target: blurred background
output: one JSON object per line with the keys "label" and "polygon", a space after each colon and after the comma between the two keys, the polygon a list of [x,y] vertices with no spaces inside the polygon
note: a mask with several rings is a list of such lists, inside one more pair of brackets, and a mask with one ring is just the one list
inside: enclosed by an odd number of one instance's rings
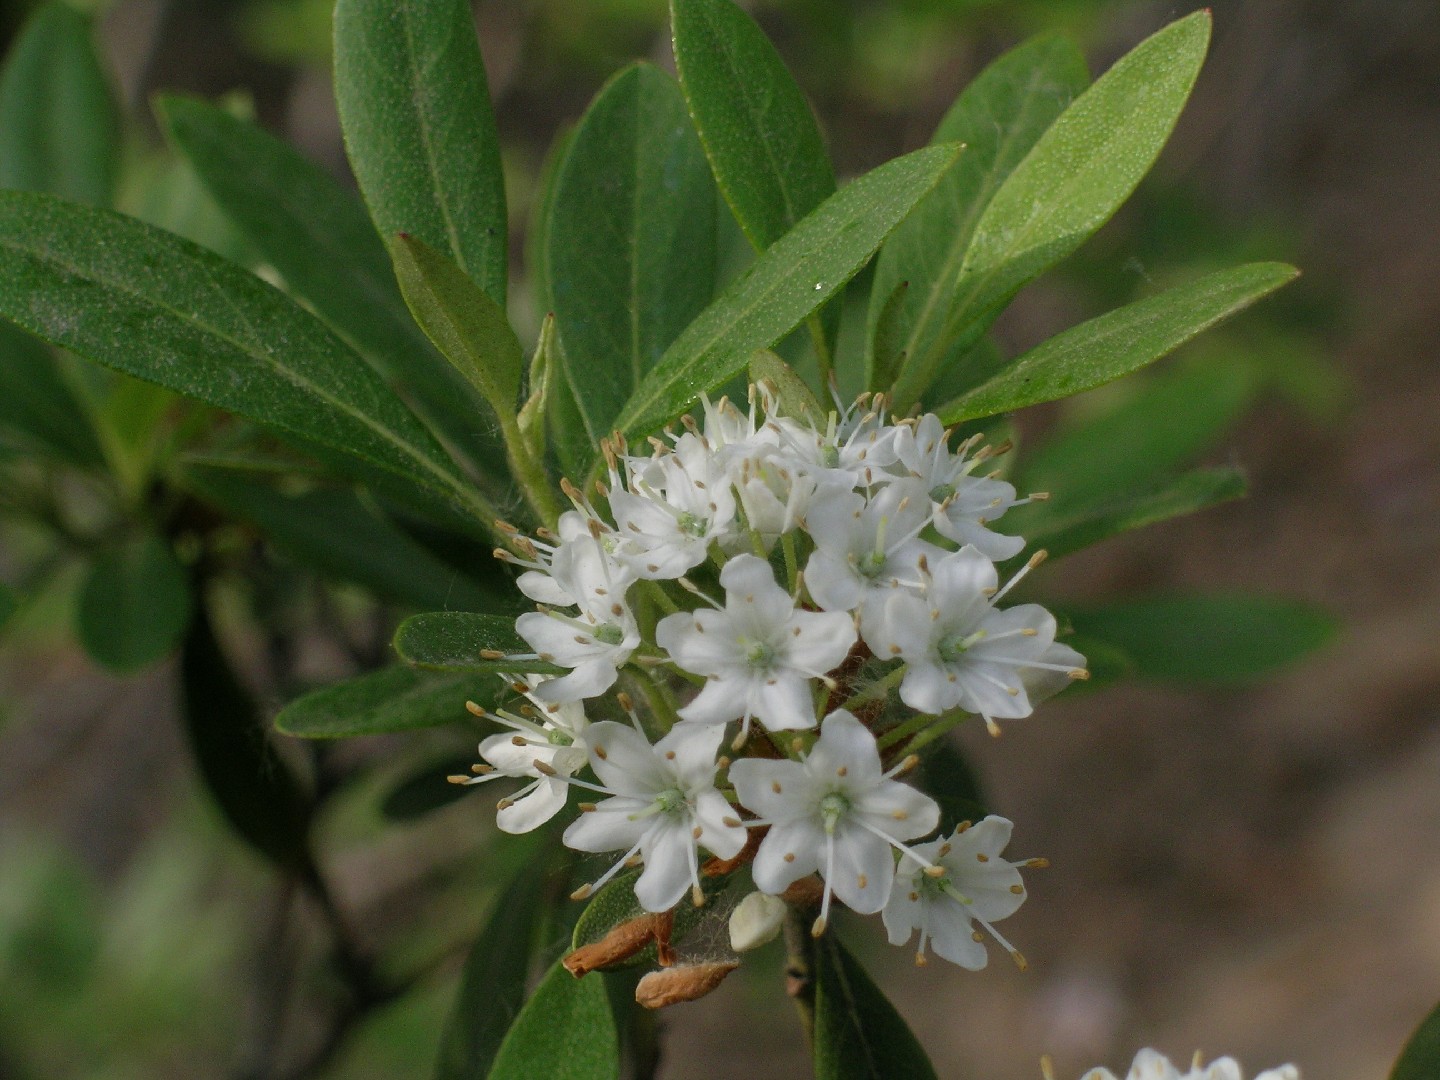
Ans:
{"label": "blurred background", "polygon": [[[1198,460],[1243,465],[1252,477],[1249,499],[1110,541],[1046,570],[1046,595],[1074,600],[1214,588],[1296,597],[1325,605],[1343,628],[1322,652],[1268,680],[1124,685],[1065,696],[996,739],[963,732],[991,807],[1018,822],[1012,854],[1048,856],[1052,869],[1032,873],[1030,902],[1002,928],[1031,960],[1024,974],[999,957],[985,972],[910,965],[908,951],[888,949],[875,919],[846,929],[929,1050],[942,1077],[1031,1080],[1045,1051],[1065,1078],[1098,1061],[1119,1069],[1137,1046],[1236,1054],[1251,1071],[1293,1059],[1309,1080],[1378,1079],[1440,993],[1440,171],[1440,8],[1431,0],[1216,0],[1213,52],[1174,140],[1122,214],[1062,269],[1024,292],[998,329],[1006,348],[1021,349],[1170,277],[1249,259],[1284,259],[1304,268],[1303,281],[1141,378],[1020,417],[1020,442],[1059,445],[1079,421],[1167,392],[1179,418],[1203,415]],[[335,926],[229,833],[196,777],[178,723],[173,663],[118,679],[86,660],[67,630],[76,577],[61,573],[5,629],[0,646],[0,1077],[389,1077],[428,1074],[466,944],[481,923],[498,863],[524,855],[491,842],[490,799],[465,800],[420,816],[396,807],[395,744],[334,747],[328,767],[372,763],[317,824],[344,931],[413,973],[414,992],[337,1023],[313,961]],[[924,144],[947,106],[984,64],[1031,32],[1059,27],[1083,42],[1094,73],[1188,7],[1129,0],[766,0],[749,5],[812,98],[842,177]],[[121,92],[134,162],[163,161],[148,98],[159,89],[227,96],[349,182],[330,90],[328,0],[118,0],[97,10],[102,53]],[[661,0],[484,0],[475,11],[507,159],[515,267],[523,279],[525,227],[548,148],[613,70],[639,55],[670,66]],[[778,954],[760,954],[707,1001],[661,1016],[664,1078],[791,1078],[807,1072],[798,1026],[780,987]],[[343,654],[324,638],[233,641],[267,706],[384,654],[380,631]],[[434,776],[456,743],[417,735],[402,745],[414,775]],[[167,173],[172,212],[207,221],[199,188]],[[0,3],[0,44],[8,45],[30,5]],[[17,572],[19,541],[8,534],[0,574]],[[284,561],[260,587],[286,592]],[[325,601],[351,611],[360,602],[342,589]]]}

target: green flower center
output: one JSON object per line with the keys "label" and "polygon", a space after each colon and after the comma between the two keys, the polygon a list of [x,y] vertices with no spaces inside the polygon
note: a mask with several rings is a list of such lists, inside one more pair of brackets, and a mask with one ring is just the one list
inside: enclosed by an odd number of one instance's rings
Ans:
{"label": "green flower center", "polygon": [[820,461],[823,467],[833,469],[838,467],[840,463],[840,454],[838,448],[832,445],[823,445],[820,451]]}
{"label": "green flower center", "polygon": [[680,513],[677,523],[679,530],[688,535],[698,538],[704,536],[708,526],[708,521],[688,511]]}
{"label": "green flower center", "polygon": [[654,804],[659,812],[667,815],[673,814],[686,808],[687,800],[685,793],[677,788],[670,788],[660,792],[655,796]]}
{"label": "green flower center", "polygon": [[624,631],[618,624],[607,623],[599,626],[595,629],[593,635],[595,640],[603,644],[613,646],[621,644],[624,639]]}
{"label": "green flower center", "polygon": [[767,670],[772,667],[775,657],[775,649],[765,642],[751,642],[746,650],[745,655],[746,662],[752,667],[758,670]]}
{"label": "green flower center", "polygon": [[956,494],[956,489],[953,485],[947,484],[941,484],[933,488],[929,493],[929,498],[936,503],[942,503],[951,498]]}
{"label": "green flower center", "polygon": [[831,792],[822,798],[819,805],[819,810],[827,833],[833,833],[840,818],[844,817],[851,810],[851,803],[845,795],[839,792]]}
{"label": "green flower center", "polygon": [[567,747],[573,745],[574,741],[573,737],[569,734],[561,730],[552,728],[547,733],[547,740],[552,745],[560,747]]}
{"label": "green flower center", "polygon": [[951,634],[941,639],[937,647],[937,651],[941,660],[945,662],[955,662],[962,658],[965,653],[985,636],[984,631],[977,631],[969,634],[958,633]]}
{"label": "green flower center", "polygon": [[856,565],[857,572],[866,579],[873,579],[878,576],[886,564],[887,558],[883,551],[876,550],[867,553],[858,559]]}

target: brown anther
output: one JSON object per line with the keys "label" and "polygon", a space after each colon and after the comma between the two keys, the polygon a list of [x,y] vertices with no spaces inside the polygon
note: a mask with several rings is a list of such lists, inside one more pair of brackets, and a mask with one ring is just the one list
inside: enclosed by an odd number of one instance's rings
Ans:
{"label": "brown anther", "polygon": [[486,710],[475,702],[467,700],[465,703],[466,710],[471,714],[477,717],[483,718],[487,715]]}
{"label": "brown anther", "polygon": [[733,960],[725,962],[688,965],[647,973],[636,986],[635,1001],[647,1009],[655,1009],[699,999],[713,991],[739,964]]}
{"label": "brown anther", "polygon": [[471,772],[478,775],[488,774],[495,771],[493,765],[478,763],[471,766]]}
{"label": "brown anther", "polygon": [[497,519],[494,523],[497,529],[508,535],[515,536],[520,535],[520,530],[514,525],[506,521]]}
{"label": "brown anther", "polygon": [[480,657],[485,660],[494,661],[504,660],[508,655],[501,650],[488,649],[481,649],[479,653]]}
{"label": "brown anther", "polygon": [[454,784],[467,784],[471,777],[464,775],[449,775],[446,778],[449,783]]}
{"label": "brown anther", "polygon": [[532,761],[532,767],[541,774],[548,777],[556,777],[560,774],[554,767],[538,758]]}
{"label": "brown anther", "polygon": [[978,862],[985,863],[989,861],[989,856],[982,852],[976,852],[976,858]]}
{"label": "brown anther", "polygon": [[1010,892],[1015,895],[1023,895],[1025,891],[1023,885],[1017,884],[1009,887]]}
{"label": "brown anther", "polygon": [[1024,864],[1027,868],[1042,869],[1050,867],[1050,861],[1046,858],[1040,857],[1030,859]]}
{"label": "brown anther", "polygon": [[616,692],[616,701],[624,711],[629,712],[634,711],[634,704],[633,700],[628,693],[624,691]]}

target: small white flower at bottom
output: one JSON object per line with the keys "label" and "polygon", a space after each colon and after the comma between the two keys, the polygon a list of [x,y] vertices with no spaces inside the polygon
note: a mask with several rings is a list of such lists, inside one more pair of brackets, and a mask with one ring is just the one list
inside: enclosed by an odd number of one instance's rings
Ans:
{"label": "small white flower at bottom", "polygon": [[[1138,1053],[1125,1080],[1244,1080],[1244,1074],[1233,1058],[1225,1057],[1217,1060],[1207,1067],[1202,1065],[1198,1052],[1190,1070],[1182,1073],[1162,1054],[1147,1048]],[[1286,1064],[1259,1074],[1253,1080],[1300,1080],[1300,1073],[1295,1066]],[[1117,1080],[1115,1074],[1104,1068],[1098,1067],[1085,1072],[1080,1080]]]}
{"label": "small white flower at bottom", "polygon": [[574,894],[582,900],[608,880],[638,854],[645,863],[634,892],[646,911],[663,912],[674,906],[690,887],[700,900],[697,843],[724,860],[736,857],[744,846],[747,834],[729,802],[715,789],[716,753],[724,728],[681,723],[653,746],[631,727],[607,721],[590,725],[586,733],[591,765],[603,787],[580,784],[612,796],[589,808],[565,830],[564,843],[573,849],[592,852],[626,849],[625,855],[597,880]]}
{"label": "small white flower at bottom", "polygon": [[895,880],[892,849],[909,850],[903,842],[932,832],[939,820],[938,804],[919,791],[892,778],[903,766],[883,773],[875,738],[850,712],[838,709],[825,718],[819,740],[802,761],[744,758],[731,766],[730,776],[741,804],[757,814],[769,829],[757,852],[751,871],[757,888],[776,895],[801,878],[818,870],[825,881],[820,913],[813,931],[818,936],[826,926],[832,893],[856,912],[870,915],[884,908]]}
{"label": "small white flower at bottom", "polygon": [[919,928],[916,963],[924,965],[927,944],[941,957],[972,971],[985,967],[989,956],[973,924],[978,923],[1024,968],[1024,957],[994,930],[993,923],[1014,913],[1026,898],[1018,865],[999,857],[1011,838],[1012,822],[990,815],[974,826],[962,825],[950,838],[914,845],[912,850],[943,871],[937,875],[908,854],[902,857],[897,871],[895,888],[882,915],[891,944],[904,945]]}

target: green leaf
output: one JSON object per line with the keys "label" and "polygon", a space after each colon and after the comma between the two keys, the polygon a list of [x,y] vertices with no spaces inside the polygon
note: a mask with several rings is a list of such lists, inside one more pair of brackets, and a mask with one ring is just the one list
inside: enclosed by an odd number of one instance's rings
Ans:
{"label": "green leaf", "polygon": [[1419,1026],[1406,1044],[1390,1075],[1390,1080],[1433,1080],[1440,1072],[1440,1006],[1437,1006]]}
{"label": "green leaf", "polygon": [[413,320],[396,284],[389,256],[362,205],[323,169],[261,128],[203,101],[172,96],[159,99],[158,111],[172,139],[213,198],[265,260],[279,271],[287,286],[311,304],[317,313],[426,417],[433,420],[452,444],[475,451],[476,411],[484,408],[463,380],[432,348]]}
{"label": "green leaf", "polygon": [[[1141,492],[1087,502],[1055,497],[1049,503],[1031,504],[1041,509],[1014,522],[1013,529],[1026,537],[1032,550],[1045,549],[1053,559],[1077,551],[1121,533],[1199,511],[1243,496],[1246,492],[1246,478],[1239,469],[1223,468],[1197,469]],[[1009,530],[1012,526],[1008,518],[1001,524]]]}
{"label": "green leaf", "polygon": [[1236,594],[1157,596],[1092,607],[1062,607],[1077,632],[1120,648],[1134,661],[1136,674],[1144,679],[1240,686],[1294,663],[1330,642],[1338,632],[1334,618],[1316,606],[1296,600]]}
{"label": "green leaf", "polygon": [[804,419],[823,430],[827,412],[802,378],[776,354],[768,350],[761,350],[752,357],[748,372],[750,381],[757,384],[764,383],[775,393],[779,415]]}
{"label": "green leaf", "polygon": [[417,820],[473,793],[468,787],[447,782],[447,777],[465,772],[475,760],[474,751],[464,754],[451,754],[440,757],[428,757],[419,765],[409,770],[399,782],[383,797],[379,812],[389,821],[408,822]]}
{"label": "green leaf", "polygon": [[917,358],[912,362],[937,369],[954,339],[947,329],[955,287],[978,220],[1004,181],[1089,80],[1085,59],[1071,42],[1057,35],[1042,35],[1005,54],[984,69],[954,103],[935,133],[932,143],[963,142],[967,148],[953,168],[890,237],[877,260],[867,335],[872,344],[867,367],[867,387],[878,392],[890,388],[902,358]]}
{"label": "green leaf", "polygon": [[814,114],[772,44],[750,16],[730,0],[671,0],[670,8],[676,66],[688,106],[718,184],[747,237],[759,252],[767,248],[836,191],[835,178]]}
{"label": "green leaf", "polygon": [[1197,281],[1127,305],[1063,332],[1029,351],[986,382],[936,410],[946,424],[978,418],[1066,397],[1104,384],[1140,368],[1164,356],[1207,329],[1237,313],[1298,276],[1295,268],[1279,263],[1256,263],[1210,274]]}
{"label": "green leaf", "polygon": [[440,1043],[435,1080],[485,1080],[513,1018],[519,1014],[525,1002],[525,986],[536,947],[536,937],[547,919],[550,899],[548,859],[530,859],[496,900],[487,923],[465,962],[459,989]]}
{"label": "green leaf", "polygon": [[91,20],[65,3],[53,2],[42,5],[27,22],[0,71],[0,188],[47,192],[99,206],[111,204],[119,157],[118,115],[94,46]]}
{"label": "green leaf", "polygon": [[1073,423],[1038,447],[1027,449],[1016,485],[1024,491],[1051,491],[1053,502],[1092,503],[1116,492],[1139,490],[1157,483],[1207,450],[1253,401],[1258,385],[1252,369],[1237,363],[1208,362],[1154,376],[1137,387],[1137,392],[1109,411],[1080,423]]}
{"label": "green leaf", "polygon": [[[1141,43],[1077,98],[1043,134],[990,200],[974,229],[950,306],[945,337],[960,337],[967,326],[991,319],[1020,287],[1071,253],[1113,215],[1151,166],[1169,136],[1199,72],[1210,39],[1210,14],[1203,10],[1169,25]],[[903,410],[916,401],[932,379],[939,359],[933,351],[925,362],[911,361],[895,389],[895,408]]]}
{"label": "green leaf", "polygon": [[214,635],[203,603],[192,621],[181,652],[181,677],[186,728],[202,780],[233,829],[260,853],[288,871],[314,872],[307,841],[311,806],[296,777],[267,741],[255,702],[233,672]]}
{"label": "green leaf", "polygon": [[636,64],[621,71],[605,85],[571,137],[557,172],[545,230],[549,299],[562,345],[562,367],[592,448],[611,432],[614,421],[636,387],[678,335],[712,299],[715,289],[715,193],[710,171],[674,80],[650,64]]}
{"label": "green leaf", "polygon": [[407,232],[453,259],[499,306],[505,306],[508,236],[500,146],[468,0],[337,0],[334,17],[334,78],[337,103],[349,158],[376,227],[383,237]]}
{"label": "green leaf", "polygon": [[755,351],[773,346],[841,288],[863,267],[882,241],[955,160],[957,147],[943,146],[924,149],[886,163],[840,190],[759,256],[752,266],[690,324],[639,386],[615,424],[633,440],[655,430],[690,408],[700,393],[714,389],[744,369]]}
{"label": "green leaf", "polygon": [[465,672],[433,673],[397,665],[312,692],[287,705],[275,718],[275,727],[280,732],[297,737],[328,739],[414,730],[453,723],[466,717],[465,701],[492,702],[504,686],[494,675]]}
{"label": "green leaf", "polygon": [[617,1080],[619,1073],[619,1039],[603,981],[594,975],[576,980],[557,962],[549,971],[507,1032],[496,1056],[488,1080],[535,1080],[538,1076],[551,1080]]}
{"label": "green leaf", "polygon": [[50,455],[82,467],[100,465],[104,458],[94,429],[87,420],[84,406],[66,379],[58,359],[47,347],[8,323],[0,322],[0,426],[10,430],[11,437],[27,450]]}
{"label": "green leaf", "polygon": [[466,612],[444,611],[415,615],[401,622],[392,644],[403,660],[417,667],[433,670],[481,673],[521,673],[526,672],[557,673],[563,670],[551,664],[535,660],[485,659],[481,653],[533,654],[534,650],[515,631],[514,617]]}
{"label": "green leaf", "polygon": [[515,415],[524,360],[522,348],[503,311],[458,265],[419,239],[402,233],[390,244],[396,277],[415,320],[443,355],[498,413],[507,417]]}
{"label": "green leaf", "polygon": [[237,518],[253,523],[286,553],[326,575],[364,585],[384,597],[421,608],[460,607],[495,608],[510,600],[509,581],[497,572],[492,589],[439,559],[352,490],[320,488],[289,496],[234,469],[198,468],[188,469],[183,478],[184,485]]}
{"label": "green leaf", "polygon": [[80,590],[77,611],[77,626],[81,643],[94,660],[120,673],[137,670],[166,656],[179,644],[189,620],[192,601],[187,574],[163,539],[149,533],[100,554],[93,563]]}
{"label": "green leaf", "polygon": [[841,944],[833,930],[815,940],[816,980],[814,1028],[814,1060],[816,1080],[935,1080],[935,1071],[911,1029],[860,965]]}
{"label": "green leaf", "polygon": [[79,207],[41,194],[0,192],[0,312],[39,336],[101,364],[348,454],[467,503],[488,521],[491,517],[427,430],[368,367],[321,323],[263,281],[205,249],[121,215]]}

